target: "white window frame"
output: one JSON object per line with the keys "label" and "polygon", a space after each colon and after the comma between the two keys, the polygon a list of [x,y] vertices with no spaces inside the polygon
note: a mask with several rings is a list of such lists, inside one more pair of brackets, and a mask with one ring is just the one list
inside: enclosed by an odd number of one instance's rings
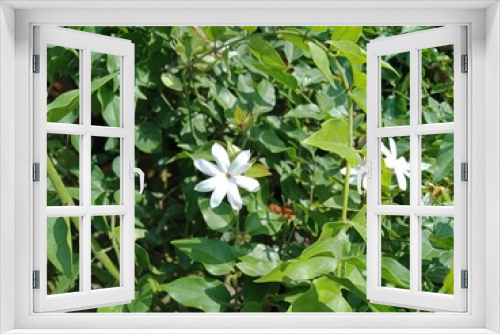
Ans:
{"label": "white window frame", "polygon": [[[0,309],[1,331],[16,330],[11,333],[38,333],[37,329],[59,329],[61,333],[76,333],[76,328],[87,329],[86,333],[106,333],[105,329],[114,329],[118,332],[141,333],[147,328],[169,333],[181,332],[180,328],[192,330],[183,333],[229,333],[240,332],[265,333],[269,332],[296,333],[333,333],[338,332],[363,333],[415,333],[417,327],[421,333],[491,333],[500,332],[499,312],[500,308],[499,286],[500,268],[500,230],[497,223],[500,219],[499,197],[500,177],[498,171],[500,152],[493,151],[484,154],[486,139],[494,148],[500,145],[499,127],[500,53],[500,13],[497,2],[472,1],[454,2],[441,1],[425,2],[355,2],[240,2],[231,4],[214,2],[194,3],[122,2],[123,6],[154,8],[149,10],[117,9],[120,3],[103,1],[27,2],[8,1],[0,4],[0,30],[1,108],[0,119],[0,210],[0,270]],[[31,35],[33,24],[70,25],[328,25],[425,25],[464,24],[469,27],[470,37],[469,116],[468,124],[470,161],[469,234],[471,238],[468,248],[470,270],[468,296],[470,306],[467,313],[405,314],[141,314],[34,314],[30,285],[32,261],[28,261],[30,252],[33,213],[29,197],[32,190],[31,174],[32,106],[26,97],[31,95]],[[494,260],[485,266],[485,248]],[[15,188],[15,200],[8,198]],[[11,135],[15,135],[15,145],[11,144]],[[486,182],[486,172],[492,173]],[[209,10],[211,5],[218,10]],[[10,81],[15,79],[15,88]],[[485,202],[490,205],[486,211]]]}
{"label": "white window frame", "polygon": [[[39,181],[33,184],[34,229],[34,269],[39,271],[39,288],[34,290],[34,312],[69,311],[99,307],[106,305],[129,303],[135,297],[134,253],[135,195],[133,170],[135,163],[135,133],[134,110],[135,100],[134,45],[127,40],[61,28],[46,26],[34,26],[34,53],[39,55],[39,73],[33,74],[34,145],[33,150],[35,163],[39,163]],[[80,52],[79,116],[80,124],[49,123],[46,116],[47,100],[46,84],[47,79],[47,45],[72,48]],[[79,217],[80,244],[78,252],[82,255],[79,259],[79,291],[54,295],[47,295],[47,232],[46,217]],[[79,179],[80,201],[79,206],[47,206],[47,136],[49,134],[79,135],[79,153],[80,175]],[[118,56],[120,60],[120,126],[115,127],[91,125],[91,58],[92,52]],[[120,254],[119,258],[120,286],[96,290],[91,289],[91,228],[93,216],[112,216],[120,216]],[[116,205],[91,205],[91,143],[92,137],[117,138],[120,144],[120,203]]]}
{"label": "white window frame", "polygon": [[[467,311],[467,290],[461,287],[461,270],[467,270],[467,197],[469,182],[461,181],[461,163],[467,163],[467,73],[462,72],[461,56],[467,54],[466,27],[458,25],[438,28],[375,40],[369,43],[367,49],[367,157],[372,176],[368,181],[367,211],[367,297],[372,303],[407,307],[435,311],[443,310],[462,312]],[[425,292],[421,291],[421,244],[421,219],[426,216],[431,217],[441,216],[454,218],[454,252],[453,256],[454,270],[454,295]],[[445,45],[453,45],[454,49],[453,63],[454,121],[446,123],[422,124],[421,89],[421,50]],[[454,206],[427,206],[422,204],[421,167],[421,135],[445,134],[454,134]],[[381,286],[381,230],[381,215],[406,216],[410,219],[410,289],[389,288]],[[383,117],[381,107],[381,56],[409,52],[410,60],[410,95],[409,114],[410,124],[403,126],[382,126]],[[381,139],[403,136],[410,139],[410,205],[381,205]]]}

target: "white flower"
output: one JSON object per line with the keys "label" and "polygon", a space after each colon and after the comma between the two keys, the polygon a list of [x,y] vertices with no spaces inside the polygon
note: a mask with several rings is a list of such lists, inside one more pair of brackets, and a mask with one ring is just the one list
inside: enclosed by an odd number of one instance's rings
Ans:
{"label": "white flower", "polygon": [[[410,178],[410,163],[406,161],[405,157],[397,157],[397,148],[395,142],[393,138],[389,138],[390,152],[382,142],[381,149],[386,158],[384,160],[387,168],[393,171],[396,175],[398,183],[399,188],[404,191],[407,189],[407,184],[406,177]],[[429,168],[431,164],[421,162],[421,170],[425,170]]]}
{"label": "white flower", "polygon": [[[352,184],[356,184],[357,180],[357,176],[360,169],[366,166],[366,163],[362,157],[359,165],[355,167],[351,167],[349,177],[349,183]],[[367,191],[367,173],[364,173],[362,181],[363,188]],[[346,173],[346,167],[345,167],[341,169],[341,172],[344,176]]]}
{"label": "white flower", "polygon": [[195,159],[194,164],[197,169],[210,177],[196,185],[194,189],[200,192],[212,192],[210,204],[212,208],[218,207],[226,195],[231,206],[235,210],[240,210],[243,203],[238,188],[238,186],[250,192],[255,192],[259,190],[260,186],[257,180],[243,175],[251,166],[249,162],[250,158],[250,151],[247,150],[243,151],[231,162],[225,149],[220,144],[216,143],[212,146],[212,154],[216,164],[210,162],[204,159]]}
{"label": "white flower", "polygon": [[394,139],[389,138],[390,152],[382,142],[381,149],[382,152],[385,156],[385,163],[386,167],[393,171],[396,175],[399,188],[404,191],[407,189],[407,184],[406,177],[410,178],[410,165],[404,157],[397,157],[397,150],[396,145]]}

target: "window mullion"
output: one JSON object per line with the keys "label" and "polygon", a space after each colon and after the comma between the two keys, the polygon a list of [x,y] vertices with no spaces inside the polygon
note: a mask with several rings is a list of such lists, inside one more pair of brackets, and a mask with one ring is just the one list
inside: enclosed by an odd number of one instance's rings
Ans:
{"label": "window mullion", "polygon": [[[82,233],[81,242],[80,275],[83,282],[83,291],[90,294],[91,288],[91,217],[90,213],[91,199],[91,133],[88,132],[82,136],[81,157],[81,170],[83,171],[81,181],[82,202],[85,207],[89,209],[81,220],[81,229]],[[83,127],[90,128],[91,122],[91,51],[88,47],[82,50],[81,85],[80,84],[81,93],[81,109]]]}
{"label": "window mullion", "polygon": [[419,185],[420,163],[420,153],[419,146],[420,136],[413,131],[419,123],[420,105],[420,91],[419,50],[413,48],[410,52],[410,124],[412,131],[410,134],[410,204],[411,208],[410,223],[410,291],[415,294],[420,288],[419,284],[420,270],[420,235],[419,231],[420,217],[415,213],[414,209],[419,206],[420,189]]}

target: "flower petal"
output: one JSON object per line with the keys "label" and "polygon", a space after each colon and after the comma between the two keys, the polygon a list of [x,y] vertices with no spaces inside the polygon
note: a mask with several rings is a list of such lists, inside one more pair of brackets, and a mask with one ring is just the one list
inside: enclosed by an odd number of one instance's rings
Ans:
{"label": "flower petal", "polygon": [[404,174],[402,169],[398,168],[395,170],[397,179],[398,185],[401,190],[406,191],[407,187],[406,177]]}
{"label": "flower petal", "polygon": [[397,159],[397,149],[396,144],[393,138],[389,138],[389,142],[391,151],[391,155],[392,155],[394,159]]}
{"label": "flower petal", "polygon": [[242,188],[250,192],[255,192],[259,190],[260,189],[260,185],[258,181],[253,178],[245,176],[239,175],[233,176],[233,177],[237,185]]}
{"label": "flower petal", "polygon": [[200,192],[209,192],[214,190],[222,180],[221,179],[226,177],[220,174],[216,176],[214,176],[199,183],[195,186],[194,190]]}
{"label": "flower petal", "polygon": [[250,152],[249,150],[245,150],[241,152],[240,152],[237,157],[233,160],[229,168],[229,173],[232,175],[238,175],[243,173],[251,167],[251,164],[248,164],[248,163],[250,159]]}
{"label": "flower petal", "polygon": [[229,182],[228,182],[227,178],[219,178],[217,186],[214,190],[211,197],[211,208],[215,208],[219,206],[226,195],[228,191]]}
{"label": "flower petal", "polygon": [[236,183],[232,182],[228,182],[228,190],[227,194],[228,200],[230,204],[233,209],[238,211],[241,210],[243,203],[237,186]]}
{"label": "flower petal", "polygon": [[220,175],[222,173],[218,167],[214,164],[204,159],[199,158],[194,160],[194,165],[198,170],[207,175],[212,176]]}
{"label": "flower petal", "polygon": [[220,144],[216,143],[212,146],[212,154],[219,168],[223,173],[227,173],[230,165],[230,161],[228,155],[226,151]]}
{"label": "flower petal", "polygon": [[387,157],[385,158],[390,158],[392,156],[390,152],[384,144],[385,143],[381,143],[381,149],[382,153]]}

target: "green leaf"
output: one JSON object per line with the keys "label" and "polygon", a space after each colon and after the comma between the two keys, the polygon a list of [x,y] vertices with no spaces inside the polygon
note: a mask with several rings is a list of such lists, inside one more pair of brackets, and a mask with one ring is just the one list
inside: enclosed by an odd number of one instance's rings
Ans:
{"label": "green leaf", "polygon": [[187,307],[191,307],[203,310],[205,312],[222,312],[226,310],[231,297],[225,285],[220,281],[207,278],[193,277],[183,277],[172,282],[161,286],[161,290],[168,292],[172,298],[182,305]]}
{"label": "green leaf", "polygon": [[174,246],[186,253],[192,260],[202,263],[208,272],[214,275],[225,275],[233,271],[235,257],[231,248],[226,242],[217,239],[197,238],[190,238],[188,239],[184,239],[172,241],[171,242]]}
{"label": "green leaf", "polygon": [[64,93],[60,95],[53,101],[47,106],[47,122],[58,122],[64,117],[70,113],[70,112],[77,111],[79,106],[79,90],[75,89]]}
{"label": "green leaf", "polygon": [[280,230],[282,225],[285,221],[285,217],[268,211],[258,211],[249,213],[245,221],[245,232],[252,236],[259,235],[275,235]]}
{"label": "green leaf", "polygon": [[351,166],[355,166],[359,164],[359,157],[356,151],[349,146],[349,124],[344,119],[332,119],[323,123],[321,129],[306,139],[301,143],[308,145],[318,147],[326,151],[332,152],[347,160]]}
{"label": "green leaf", "polygon": [[177,91],[182,92],[183,88],[183,86],[181,80],[176,76],[170,73],[165,73],[161,75],[161,80],[164,85],[169,88]]}
{"label": "green leaf", "polygon": [[149,122],[142,122],[136,125],[135,141],[135,146],[143,152],[148,153],[152,153],[156,151],[160,146],[163,140],[161,130],[156,124]]}
{"label": "green leaf", "polygon": [[258,29],[258,26],[242,26],[242,28],[244,28],[247,32],[248,35],[252,34],[254,32]]}
{"label": "green leaf", "polygon": [[[53,101],[47,106],[47,122],[58,122],[65,116],[76,109],[77,109],[80,102],[80,92],[77,88],[64,93],[60,95]],[[93,93],[104,85],[118,75],[118,72],[114,72],[103,77],[92,81],[90,91],[91,89],[91,94]]]}
{"label": "green leaf", "polygon": [[215,90],[212,95],[220,106],[224,108],[225,110],[233,108],[237,100],[235,96],[227,89],[221,86],[216,85],[214,89]]}
{"label": "green leaf", "polygon": [[366,93],[366,89],[356,87],[348,94],[365,113],[367,112],[366,107],[366,100],[367,96]]}
{"label": "green leaf", "polygon": [[243,256],[239,257],[240,262],[235,265],[246,275],[254,277],[259,276],[265,275],[278,266],[281,262],[279,255],[272,247],[266,245],[260,244],[256,244],[248,253]]}
{"label": "green leaf", "polygon": [[313,282],[309,290],[303,294],[293,302],[287,312],[353,312],[349,304],[344,298],[342,294],[342,287],[336,282],[326,277],[321,277]]}
{"label": "green leaf", "polygon": [[47,217],[47,255],[48,259],[65,278],[69,280],[73,279],[72,257],[73,255],[71,235],[71,223],[69,218],[53,217]]}
{"label": "green leaf", "polygon": [[281,69],[281,70],[285,70],[287,67],[276,50],[275,50],[273,46],[266,41],[260,37],[253,37],[249,39],[248,44],[252,53],[257,59],[261,60],[264,64]]}
{"label": "green leaf", "polygon": [[450,177],[453,173],[454,151],[454,134],[448,134],[444,136],[443,141],[440,146],[436,161],[436,170],[433,177],[433,182],[437,183],[446,177]]}
{"label": "green leaf", "polygon": [[364,205],[362,209],[357,213],[349,223],[359,234],[363,239],[366,243],[367,234],[366,223],[366,205]]}
{"label": "green leaf", "polygon": [[397,286],[402,288],[409,289],[410,287],[410,271],[395,259],[390,257],[382,256],[381,262],[382,266],[382,272],[381,274],[384,279],[393,283]]}
{"label": "green leaf", "polygon": [[296,155],[295,149],[292,147],[288,147],[285,143],[277,134],[275,130],[267,126],[261,126],[259,127],[253,127],[251,130],[251,137],[258,140],[262,144],[272,153],[280,153],[287,152],[289,156],[295,159]]}
{"label": "green leaf", "polygon": [[347,236],[344,231],[339,231],[334,237],[330,237],[319,240],[314,243],[305,249],[301,255],[299,259],[306,259],[320,255],[332,256],[336,258],[345,258],[349,256],[350,244],[349,240]]}
{"label": "green leaf", "polygon": [[318,256],[310,258],[290,260],[280,265],[265,275],[254,281],[257,283],[262,283],[277,282],[284,283],[288,285],[296,285],[308,280],[331,273],[337,268],[339,261],[333,257],[325,256]]}
{"label": "green leaf", "polygon": [[279,37],[290,42],[296,47],[301,50],[305,52],[309,52],[309,48],[305,42],[305,38],[301,36],[300,36],[290,33],[289,33],[284,32],[279,34]]}
{"label": "green leaf", "polygon": [[366,63],[366,53],[363,49],[353,42],[348,40],[344,40],[340,41],[327,41],[327,43],[331,45],[334,49],[338,50],[342,56],[348,59],[351,63],[355,64],[359,64]]}
{"label": "green leaf", "polygon": [[325,115],[321,112],[320,108],[315,104],[306,104],[304,105],[300,105],[293,109],[285,115],[285,117],[302,118],[309,118],[319,120],[323,120]]}
{"label": "green leaf", "polygon": [[274,106],[276,103],[275,87],[267,80],[262,80],[257,86],[257,92],[264,102],[270,106]]}
{"label": "green leaf", "polygon": [[93,93],[98,89],[104,85],[109,81],[116,77],[119,73],[120,72],[114,72],[104,76],[96,79],[91,82],[91,93]]}
{"label": "green leaf", "polygon": [[311,28],[310,26],[310,31],[313,32],[318,33],[322,33],[328,30],[329,27],[327,26],[312,26]]}
{"label": "green leaf", "polygon": [[363,27],[361,26],[335,26],[333,30],[333,32],[331,38],[332,41],[350,41],[354,43],[356,43],[361,36],[362,34]]}
{"label": "green leaf", "polygon": [[439,293],[448,294],[454,295],[454,268],[453,263],[448,273],[445,278],[444,283],[442,287],[439,291]]}
{"label": "green leaf", "polygon": [[327,53],[320,47],[313,42],[309,42],[306,44],[310,47],[309,48],[312,58],[314,62],[318,68],[323,74],[328,81],[333,81],[333,76],[330,69],[330,64]]}
{"label": "green leaf", "polygon": [[287,73],[280,69],[275,68],[267,66],[261,63],[252,62],[254,63],[249,64],[254,67],[258,70],[270,76],[280,83],[288,87],[289,88],[294,90],[298,88],[298,84],[296,79],[294,76]]}
{"label": "green leaf", "polygon": [[269,176],[273,175],[269,172],[269,168],[261,164],[257,164],[259,163],[255,164],[249,169],[245,172],[245,175],[249,177],[257,178]]}
{"label": "green leaf", "polygon": [[114,94],[111,88],[107,86],[103,86],[97,90],[97,97],[101,105],[101,112],[103,118],[109,126],[118,127],[120,126],[120,96]]}
{"label": "green leaf", "polygon": [[210,205],[210,201],[208,198],[198,197],[198,202],[201,212],[206,223],[209,228],[215,231],[222,232],[228,231],[234,225],[236,217],[234,212],[230,206],[226,203],[222,203],[217,207],[212,209]]}

